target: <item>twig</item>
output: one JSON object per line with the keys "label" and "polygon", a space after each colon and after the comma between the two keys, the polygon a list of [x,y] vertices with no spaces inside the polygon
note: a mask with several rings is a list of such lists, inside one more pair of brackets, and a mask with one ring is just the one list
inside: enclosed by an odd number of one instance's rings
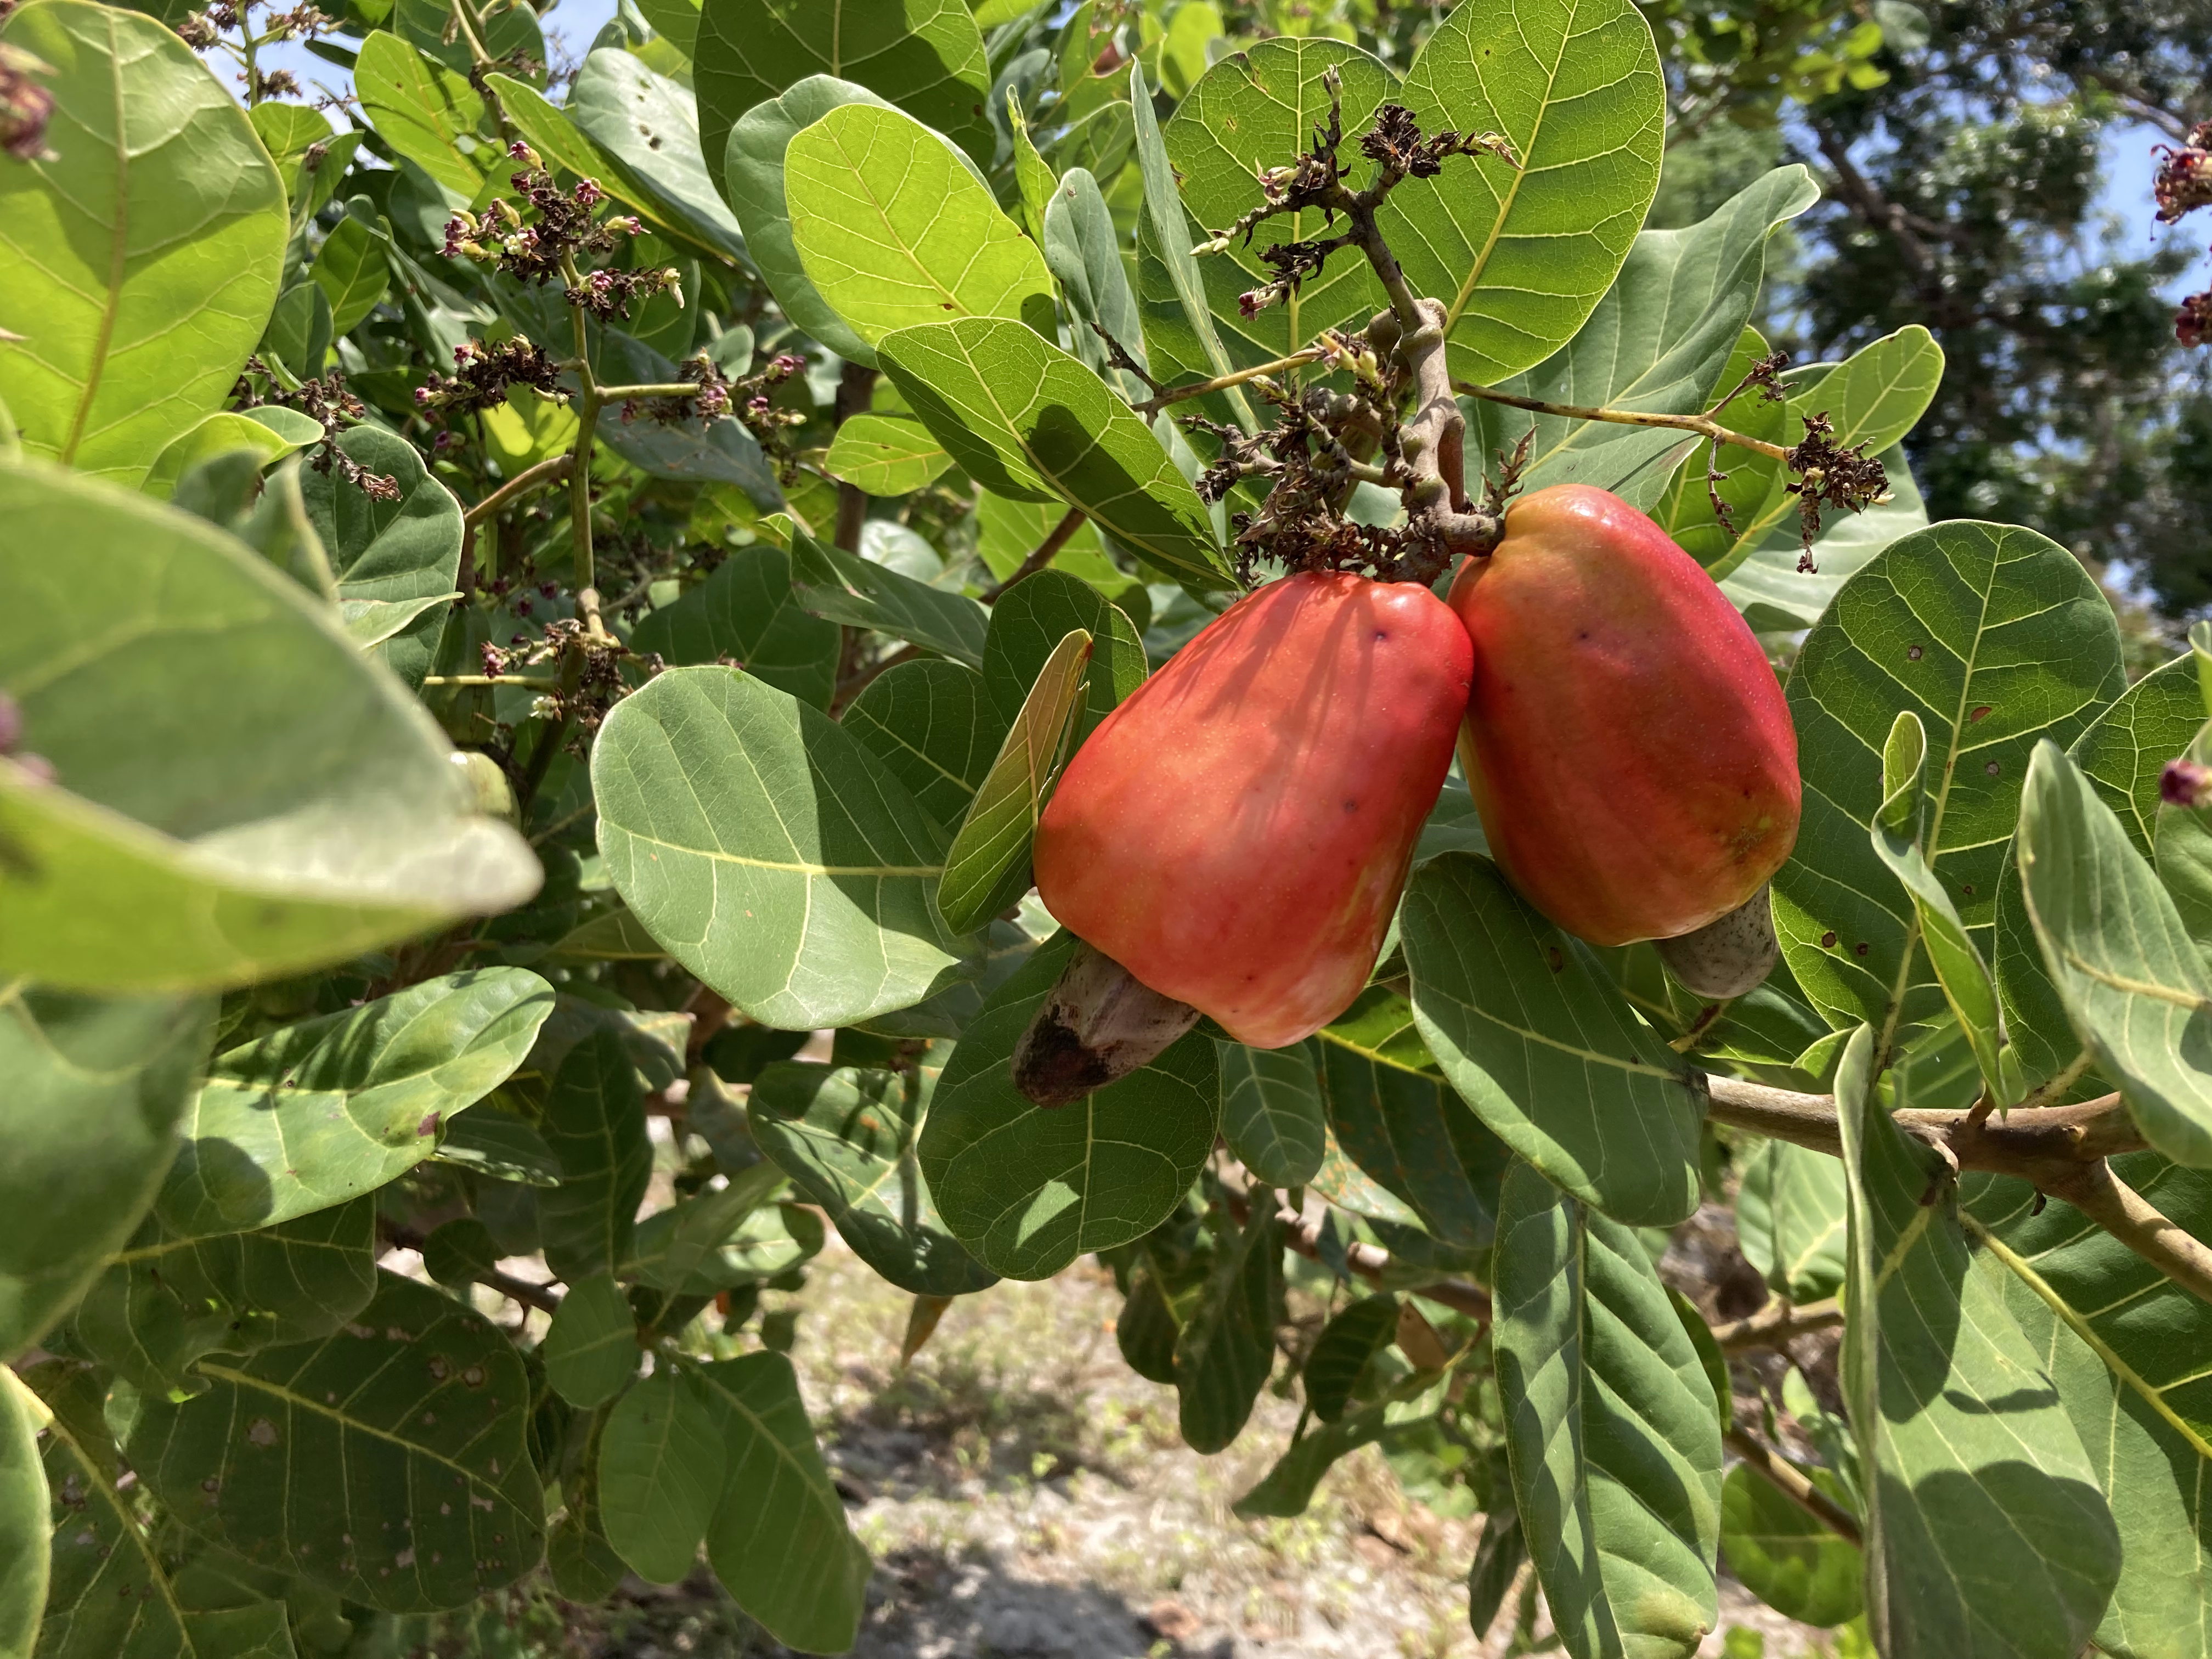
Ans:
{"label": "twig", "polygon": [[[1489,1293],[1479,1286],[1460,1279],[1444,1279],[1408,1290],[1408,1294],[1419,1296],[1487,1324],[1492,1318],[1492,1303]],[[1290,1249],[1310,1260],[1320,1261],[1320,1223],[1309,1220],[1297,1212],[1283,1208],[1277,1216]],[[1346,1245],[1344,1255],[1352,1272],[1378,1285],[1393,1262],[1388,1249],[1359,1241]],[[1224,1193],[1229,1212],[1241,1226],[1249,1219],[1250,1206],[1245,1194],[1229,1189]]]}
{"label": "twig", "polygon": [[1775,459],[1787,461],[1788,447],[1725,428],[1705,415],[1677,415],[1613,409],[1601,406],[1560,404],[1518,395],[1469,382],[1454,380],[1453,388],[1462,394],[1533,412],[1565,418],[1683,430],[1717,442],[1730,443]]}
{"label": "twig", "polygon": [[1169,404],[1209,394],[1319,361],[1328,354],[1326,347],[1313,346],[1258,366],[1216,377],[1205,381],[1159,390],[1153,397],[1132,405],[1133,411],[1147,418]]}
{"label": "twig", "polygon": [[2212,1250],[2166,1217],[2115,1175],[2107,1164],[2101,1161],[2080,1167],[2069,1180],[2053,1182],[2042,1189],[2071,1205],[2198,1299],[2212,1302]]}
{"label": "twig", "polygon": [[464,525],[471,529],[493,516],[520,495],[544,484],[565,477],[575,461],[573,453],[564,452],[533,465],[502,483],[500,487],[464,512]]}
{"label": "twig", "polygon": [[982,604],[992,605],[1010,588],[1046,567],[1087,520],[1080,507],[1071,507],[1047,534],[1040,544],[1005,580],[988,588],[981,597]]}
{"label": "twig", "polygon": [[[1898,1126],[1929,1145],[1946,1144],[1961,1168],[2014,1176],[2029,1180],[2062,1178],[2080,1167],[2146,1146],[2118,1093],[2075,1105],[2013,1109],[2006,1118],[1973,1122],[1970,1111],[1905,1109],[1893,1115]],[[1833,1097],[1781,1090],[1738,1079],[1715,1076],[1708,1079],[1711,1119],[1840,1158],[1841,1146]]]}
{"label": "twig", "polygon": [[1723,1434],[1726,1445],[1795,1504],[1831,1531],[1856,1546],[1864,1544],[1858,1522],[1810,1480],[1804,1472],[1754,1436],[1740,1427],[1731,1426]]}
{"label": "twig", "polygon": [[1844,1324],[1844,1311],[1836,1298],[1795,1306],[1779,1298],[1747,1317],[1711,1327],[1714,1338],[1723,1352],[1732,1353],[1760,1349],[1781,1349],[1796,1337],[1838,1328]]}
{"label": "twig", "polygon": [[558,680],[551,676],[460,674],[459,675],[427,675],[422,682],[424,686],[489,686],[514,685],[553,689],[558,686]]}

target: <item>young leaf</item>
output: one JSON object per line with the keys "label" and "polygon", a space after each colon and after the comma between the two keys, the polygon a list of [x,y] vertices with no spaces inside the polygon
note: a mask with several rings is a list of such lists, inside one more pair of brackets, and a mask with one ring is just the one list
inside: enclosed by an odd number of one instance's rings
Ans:
{"label": "young leaf", "polygon": [[629,1259],[636,1212],[651,1176],[652,1155],[636,1076],[616,1033],[602,1024],[566,1053],[553,1073],[539,1127],[560,1167],[560,1184],[538,1197],[540,1228],[547,1261],[562,1278],[572,1281],[611,1271]]}
{"label": "young leaf", "polygon": [[[18,854],[0,870],[0,972],[121,990],[224,985],[301,971],[474,913],[506,909],[537,889],[538,864],[512,828],[475,814],[474,795],[421,706],[362,655],[326,611],[264,559],[201,521],[132,494],[28,464],[0,467],[0,583],[19,600],[0,617],[0,682],[21,706],[26,743],[54,766],[59,784],[39,784],[0,761],[0,836]],[[36,867],[36,883],[9,871]]]}
{"label": "young leaf", "polygon": [[2026,901],[2050,976],[2100,1072],[2118,1084],[2147,1140],[2175,1161],[2195,1166],[2212,1165],[2212,1070],[2204,1064],[2205,1034],[2212,1024],[2212,980],[2172,901],[2116,818],[2073,762],[2049,743],[2039,744],[2030,764],[2020,822],[2018,854]]}
{"label": "young leaf", "polygon": [[143,1396],[125,1446],[131,1466],[170,1512],[255,1565],[306,1578],[387,1613],[454,1607],[516,1579],[538,1561],[543,1545],[542,1493],[524,1441],[530,1389],[520,1355],[490,1322],[432,1288],[385,1273],[377,1296],[356,1322],[318,1343],[267,1348],[238,1362],[202,1361],[210,1391],[182,1404]]}
{"label": "young leaf", "polygon": [[1872,1029],[1861,1025],[1850,1037],[1835,1080],[1850,1209],[1848,1322],[1843,1350],[1844,1391],[1864,1473],[1868,1623],[1880,1647],[1896,1659],[1987,1650],[2047,1659],[2077,1655],[2100,1619],[2120,1569],[2119,1539],[2083,1446],[2057,1397],[2042,1355],[2030,1346],[2001,1300],[1998,1284],[1969,1258],[1947,1168],[1934,1151],[1906,1138],[1875,1100]]}
{"label": "young leaf", "polygon": [[[1730,1469],[1723,1484],[1720,1547],[1729,1571],[1763,1601],[1798,1623],[1829,1628],[1856,1617],[1863,1607],[1860,1547],[1829,1530],[1747,1464],[1740,1464]],[[1827,1472],[1808,1472],[1817,1482]]]}
{"label": "young leaf", "polygon": [[600,1437],[598,1469],[599,1514],[609,1541],[628,1565],[649,1582],[672,1584],[688,1576],[724,1490],[725,1454],[716,1402],[690,1368],[663,1365],[621,1396]]}
{"label": "young leaf", "polygon": [[1716,1621],[1715,1554],[1720,1525],[1721,1447],[1711,1386],[1642,1244],[1634,1234],[1553,1188],[1533,1166],[1516,1161],[1504,1179],[1495,1257],[1496,1361],[1514,1493],[1538,1580],[1568,1653],[1581,1659],[1631,1652],[1688,1657]]}
{"label": "young leaf", "polygon": [[934,832],[904,787],[873,755],[819,712],[735,670],[696,667],[663,673],[615,708],[602,729],[591,763],[601,844],[614,883],[637,918],[673,956],[758,1023],[798,1030],[849,1023],[915,1003],[971,972],[961,942],[945,932],[930,898],[944,865]]}
{"label": "young leaf", "polygon": [[176,1126],[204,1061],[215,1012],[212,998],[98,999],[64,994],[15,981],[0,984],[0,1132],[9,1156],[0,1161],[0,1212],[10,1218],[0,1238],[0,1361],[28,1349],[78,1297],[144,1215],[173,1154]]}
{"label": "young leaf", "polygon": [[[1929,743],[1923,787],[1931,802],[1922,839],[1922,853],[1986,962],[2002,867],[2032,749],[2040,738],[2068,743],[2124,684],[2112,607],[2071,553],[2031,531],[1954,520],[1896,541],[1853,577],[1807,640],[1787,686],[1805,782],[1804,812],[1794,856],[1773,880],[1774,919],[1787,963],[1807,997],[1833,1025],[1884,1019],[1902,972],[1911,908],[1868,840],[1884,795],[1879,757],[1899,711],[1917,715]],[[1905,983],[1905,1019],[1924,1020],[1942,1008],[1941,988],[1923,967]]]}
{"label": "young leaf", "polygon": [[1213,1143],[1218,1118],[1220,1080],[1212,1039],[1193,1031],[1136,1073],[1069,1107],[1042,1110],[1015,1091],[1010,1066],[1016,1042],[1063,968],[1073,939],[1064,933],[1042,948],[987,1001],[953,1052],[940,1081],[918,1148],[922,1170],[947,1226],[985,1267],[1010,1279],[1047,1279],[1079,1256],[1141,1237],[1174,1212]]}
{"label": "young leaf", "polygon": [[596,1408],[616,1396],[635,1377],[640,1358],[637,1323],[628,1298],[610,1273],[601,1272],[572,1280],[553,1315],[541,1349],[548,1382],[561,1397],[580,1409]]}
{"label": "young leaf", "polygon": [[216,459],[242,449],[253,455],[256,470],[263,470],[323,436],[323,426],[295,410],[274,407],[246,413],[219,411],[206,416],[162,449],[139,486],[143,493],[155,500],[171,500],[185,475]]}
{"label": "young leaf", "polygon": [[1075,356],[1110,386],[1117,386],[1127,401],[1139,401],[1150,393],[1142,379],[1127,370],[1110,368],[1108,347],[1097,331],[1102,328],[1142,367],[1146,362],[1142,324],[1120,252],[1119,236],[1095,179],[1088,171],[1076,167],[1047,190],[1041,230],[1045,262],[1060,285],[1071,314],[1071,336]]}
{"label": "young leaf", "polygon": [[799,604],[818,617],[885,633],[942,653],[970,668],[981,668],[988,615],[979,603],[958,592],[935,586],[817,540],[795,526],[790,534],[793,581]]}
{"label": "young leaf", "polygon": [[1281,1241],[1270,1192],[1259,1188],[1247,1224],[1222,1241],[1209,1281],[1177,1342],[1175,1363],[1181,1433],[1192,1449],[1206,1455],[1224,1449],[1237,1438],[1271,1371],[1275,1356],[1274,1329],[1282,1316]]}
{"label": "young leaf", "polygon": [[[2212,1559],[2212,1516],[2204,1496],[2212,1482],[2212,1413],[2201,1401],[2203,1354],[2212,1336],[2212,1309],[2067,1204],[2044,1205],[2025,1182],[1978,1176],[1968,1182],[1962,1220],[1990,1265],[1977,1267],[2000,1281],[1998,1291],[2033,1352],[2049,1357],[2051,1379],[2095,1469],[2123,1544],[2120,1577],[2096,1638],[2109,1653],[2154,1650],[2163,1639],[2173,1653],[2202,1659],[2209,1646],[2199,1618],[2207,1562]],[[2112,1161],[2115,1173],[2180,1227],[2201,1239],[2212,1231],[2212,1179],[2146,1152]]]}
{"label": "young leaf", "polygon": [[1414,1013],[1404,998],[1377,986],[1370,988],[1316,1037],[1322,1096],[1334,1141],[1374,1181],[1406,1203],[1424,1229],[1444,1243],[1479,1249],[1490,1242],[1495,1222],[1498,1182],[1511,1155],[1452,1091],[1414,1026]]}
{"label": "young leaf", "polygon": [[959,934],[971,932],[1019,899],[1030,885],[1030,853],[1044,805],[1071,744],[1085,700],[1092,636],[1079,628],[1065,635],[1043,665],[951,843],[935,901],[949,930]]}
{"label": "young leaf", "polygon": [[641,653],[656,653],[672,666],[713,664],[731,658],[750,675],[812,707],[827,709],[834,695],[840,636],[836,624],[805,612],[792,589],[790,556],[765,543],[733,550],[702,583],[644,617],[631,634],[632,648]]}
{"label": "young leaf", "polygon": [[[2185,811],[2160,807],[2160,775],[2167,759],[2190,747],[2203,720],[2195,664],[2185,655],[2143,677],[2102,709],[2068,750],[2096,794],[2117,816],[2132,848],[2147,858],[2156,855],[2162,883],[2173,893],[2185,924],[2189,915],[2168,873],[2194,827]],[[2016,843],[2001,878],[1996,910],[1995,965],[2008,1032],[2031,1077],[2050,1078],[2070,1062],[2082,1048],[2036,940],[2022,886]],[[2091,1096],[2102,1089],[2086,1081],[2076,1088]]]}
{"label": "young leaf", "polygon": [[900,112],[854,102],[833,108],[790,141],[783,159],[784,187],[793,240],[811,285],[865,342],[878,346],[886,332],[914,325],[984,315],[1018,319],[1044,334],[1054,334],[1051,279],[1038,249],[1000,209],[940,137]]}
{"label": "young leaf", "polygon": [[1437,858],[1416,871],[1401,908],[1404,945],[1419,1031],[1455,1088],[1498,1139],[1577,1198],[1632,1224],[1666,1224],[1687,1218],[1698,1203],[1698,1145],[1703,1103],[1700,1077],[1636,1019],[1582,944],[1558,932],[1519,898],[1489,861],[1462,852]]}
{"label": "young leaf", "polygon": [[726,1453],[722,1495],[707,1530],[707,1549],[714,1573],[744,1610],[779,1640],[808,1652],[842,1652],[855,1640],[872,1563],[848,1528],[845,1510],[815,1441],[790,1362],[781,1354],[763,1352],[703,1366],[696,1372],[719,1417],[718,1437]]}
{"label": "young leaf", "polygon": [[703,154],[720,155],[720,146],[704,153],[690,89],[657,74],[630,52],[603,47],[588,54],[563,106],[569,119],[629,173],[635,191],[652,198],[658,218],[725,260],[744,264],[748,252],[741,228],[715,187]]}
{"label": "young leaf", "polygon": [[182,1125],[184,1141],[156,1206],[164,1226],[178,1237],[199,1237],[287,1221],[376,1189],[433,1152],[444,1122],[499,1086],[521,1063],[554,1006],[551,988],[535,973],[493,967],[428,981],[354,1009],[303,1022],[218,1055]]}
{"label": "young leaf", "polygon": [[927,486],[951,465],[951,459],[916,418],[903,415],[864,413],[849,417],[836,430],[823,465],[833,477],[880,498],[902,495]]}
{"label": "young leaf", "polygon": [[871,681],[841,716],[841,726],[908,788],[933,822],[957,825],[993,763],[1004,721],[989,705],[985,680],[979,672],[957,662],[926,659],[897,665]]}
{"label": "young leaf", "polygon": [[410,686],[418,690],[435,659],[449,612],[442,602],[455,594],[464,534],[464,516],[458,500],[427,469],[415,447],[394,434],[365,424],[343,434],[338,447],[351,461],[398,485],[398,500],[375,500],[332,471],[302,471],[300,492],[309,521],[328,556],[337,588],[339,614],[350,630],[375,616],[427,605],[386,635],[374,653]]}
{"label": "young leaf", "polygon": [[1075,738],[1078,744],[1144,681],[1147,669],[1142,642],[1133,624],[1089,583],[1066,571],[1048,568],[1031,574],[1002,594],[992,609],[982,665],[986,684],[998,717],[1010,724],[1019,716],[1042,670],[1068,632],[1080,629],[1091,635],[1091,649],[1084,680],[1087,690],[1077,718]]}
{"label": "young leaf", "polygon": [[749,1119],[756,1141],[809,1201],[821,1205],[843,1240],[882,1278],[917,1295],[954,1296],[986,1289],[997,1277],[977,1264],[945,1228],[921,1174],[915,1149],[926,1121],[932,1085],[893,1073],[784,1062],[763,1069],[750,1093]]}
{"label": "young leaf", "polygon": [[1499,133],[1510,143],[1518,167],[1489,155],[1450,160],[1435,184],[1401,186],[1386,202],[1377,218],[1414,292],[1444,302],[1453,374],[1487,385],[1534,365],[1574,336],[1613,282],[1656,190],[1665,122],[1664,84],[1649,26],[1629,0],[1563,6],[1550,0],[1512,0],[1507,3],[1453,11],[1415,57],[1401,94],[1425,132]]}
{"label": "young leaf", "polygon": [[[1740,341],[1761,284],[1767,243],[1778,228],[1811,207],[1820,192],[1804,167],[1775,168],[1747,186],[1700,223],[1681,230],[1647,230],[1638,234],[1617,279],[1569,343],[1538,366],[1501,384],[1501,389],[1538,399],[1680,415],[1704,412]],[[1680,430],[1534,416],[1493,402],[1470,401],[1469,454],[1509,453],[1533,425],[1536,433],[1523,484],[1531,489],[1573,481],[1607,489],[1644,507],[1655,506],[1669,485],[1672,457],[1685,442]],[[1705,451],[1701,446],[1684,465],[1699,500],[1705,499]],[[1755,388],[1741,396],[1720,418],[1733,426],[1759,398]],[[1753,457],[1732,448],[1722,459],[1723,469],[1751,471]]]}
{"label": "young leaf", "polygon": [[981,34],[965,0],[708,0],[702,10],[693,56],[703,148],[709,156],[721,154],[733,123],[757,105],[807,77],[834,76],[859,83],[950,138],[981,163],[990,162],[996,136],[987,114],[992,76]]}
{"label": "young leaf", "polygon": [[[26,451],[134,488],[165,447],[223,404],[276,298],[288,227],[283,185],[232,92],[169,31],[142,12],[68,0],[6,20],[0,40],[48,66],[33,83],[54,100],[44,137],[49,154],[0,168],[0,327],[10,338],[0,358],[0,392]],[[9,514],[11,539],[28,538],[28,527]],[[52,558],[64,543],[37,542],[41,557]]]}
{"label": "young leaf", "polygon": [[47,1601],[50,1574],[49,1490],[38,1444],[39,1433],[52,1414],[11,1370],[0,1376],[0,1653],[18,1659],[32,1654]]}
{"label": "young leaf", "polygon": [[1319,1085],[1312,1055],[1306,1044],[1279,1050],[1257,1050],[1236,1042],[1216,1040],[1223,1083],[1223,1135],[1231,1152],[1259,1181],[1280,1188],[1302,1187],[1313,1178],[1322,1160],[1326,1129]]}
{"label": "young leaf", "polygon": [[1204,505],[1148,428],[1094,374],[1022,325],[1000,319],[975,319],[902,329],[878,342],[878,359],[916,414],[968,474],[989,490],[1019,500],[1059,500],[1082,509],[1104,532],[1171,575],[1200,586],[1224,588],[1232,585]]}
{"label": "young leaf", "polygon": [[[353,69],[362,110],[381,139],[446,190],[466,200],[475,198],[489,177],[504,177],[506,159],[495,144],[477,134],[483,112],[483,102],[465,76],[392,33],[379,30],[369,33]],[[487,173],[487,164],[499,167],[496,173]]]}

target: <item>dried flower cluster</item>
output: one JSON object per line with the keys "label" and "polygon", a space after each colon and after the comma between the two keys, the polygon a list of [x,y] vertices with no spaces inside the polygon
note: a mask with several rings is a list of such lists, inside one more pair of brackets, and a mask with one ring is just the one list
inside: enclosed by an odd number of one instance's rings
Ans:
{"label": "dried flower cluster", "polygon": [[335,473],[375,501],[392,502],[402,498],[397,477],[370,471],[345,453],[337,442],[343,428],[359,422],[367,412],[361,400],[346,390],[343,375],[334,371],[323,378],[302,381],[295,387],[286,387],[261,357],[250,356],[232,392],[233,408],[242,410],[265,405],[294,409],[321,424],[325,431],[310,463],[319,474]]}
{"label": "dried flower cluster", "polygon": [[1788,451],[1785,464],[1796,477],[1785,488],[1798,497],[1804,540],[1799,567],[1802,574],[1815,574],[1809,550],[1820,528],[1820,508],[1825,505],[1857,513],[1890,498],[1886,473],[1880,461],[1865,454],[1866,443],[1846,448],[1834,444],[1832,421],[1824,413],[1800,417],[1805,428],[1803,439]]}
{"label": "dried flower cluster", "polygon": [[[541,636],[518,634],[507,649],[486,642],[479,648],[483,669],[487,675],[503,675],[514,667],[564,661],[574,664],[573,679],[564,672],[562,688],[542,694],[533,701],[532,716],[547,721],[572,721],[571,751],[581,755],[584,744],[598,729],[611,706],[625,694],[621,664],[632,654],[621,641],[607,635],[593,635],[582,622],[563,617],[547,623]],[[657,672],[664,665],[657,655],[644,659],[649,671]]]}
{"label": "dried flower cluster", "polygon": [[[2212,204],[2212,120],[2197,125],[2181,147],[2157,146],[2161,159],[2154,178],[2154,194],[2158,207],[2158,222],[2172,224],[2199,208]],[[2212,338],[2212,290],[2187,295],[2178,308],[2174,323],[2177,340],[2185,347],[2198,347]]]}
{"label": "dried flower cluster", "polygon": [[678,379],[698,386],[696,393],[626,401],[620,407],[621,418],[626,424],[641,417],[669,425],[696,418],[703,422],[732,416],[738,418],[775,463],[785,483],[795,482],[797,464],[784,435],[788,428],[803,424],[808,416],[802,411],[774,407],[772,390],[805,370],[805,358],[789,353],[776,355],[759,373],[732,381],[703,350],[685,360],[676,370]]}
{"label": "dried flower cluster", "polygon": [[525,169],[510,175],[511,185],[523,199],[520,207],[503,198],[493,198],[481,216],[463,210],[445,227],[444,256],[490,265],[520,281],[539,284],[562,277],[565,300],[604,321],[628,318],[631,303],[664,290],[678,292],[678,273],[672,268],[641,271],[592,270],[568,282],[580,257],[605,257],[617,251],[621,237],[641,234],[642,226],[635,217],[617,215],[599,221],[594,215],[606,196],[595,179],[581,179],[569,191],[562,191],[530,146],[517,140],[507,152]]}
{"label": "dried flower cluster", "polygon": [[38,77],[52,73],[52,67],[33,55],[11,45],[0,42],[0,151],[20,162],[55,159],[44,141],[55,102],[52,93]]}
{"label": "dried flower cluster", "polygon": [[414,390],[414,401],[421,410],[464,416],[501,404],[514,386],[528,387],[550,402],[563,400],[567,394],[557,386],[559,369],[555,362],[526,336],[520,336],[489,345],[470,340],[454,348],[455,370],[452,375],[431,374],[426,383]]}

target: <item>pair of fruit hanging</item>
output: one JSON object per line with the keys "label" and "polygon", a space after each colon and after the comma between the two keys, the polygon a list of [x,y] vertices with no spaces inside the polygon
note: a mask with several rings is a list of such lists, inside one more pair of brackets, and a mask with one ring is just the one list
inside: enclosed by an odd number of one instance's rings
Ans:
{"label": "pair of fruit hanging", "polygon": [[[1261,204],[1195,252],[1218,254],[1275,216],[1316,208],[1341,234],[1272,246],[1261,256],[1274,279],[1241,297],[1249,313],[1289,296],[1340,249],[1361,252],[1389,303],[1358,333],[1326,332],[1298,356],[1350,390],[1281,388],[1263,374],[1243,377],[1278,412],[1258,435],[1195,416],[1184,422],[1219,442],[1199,488],[1210,501],[1265,486],[1258,512],[1235,515],[1239,573],[1249,583],[1265,565],[1287,572],[1233,604],[1100,724],[1069,761],[1037,826],[1033,865],[1041,901],[1081,943],[1016,1048],[1015,1085],[1043,1106],[1072,1102],[1140,1066],[1206,1016],[1235,1040],[1265,1049],[1297,1043],[1338,1017],[1367,985],[1455,747],[1493,859],[1524,898],[1565,931],[1600,946],[1655,939],[1671,973],[1695,994],[1724,999],[1755,987],[1777,957],[1766,885],[1793,848],[1801,811],[1795,732],[1779,684],[1750,628],[1705,571],[1647,516],[1607,490],[1565,483],[1510,500],[1523,456],[1504,459],[1478,505],[1466,489],[1463,419],[1446,362],[1444,307],[1413,294],[1376,223],[1382,199],[1407,179],[1436,179],[1450,155],[1519,165],[1497,135],[1421,134],[1408,111],[1386,104],[1358,145],[1375,169],[1364,189],[1346,180],[1336,112],[1293,164],[1261,175]],[[1405,510],[1389,527],[1352,522],[1345,508],[1362,483],[1396,493]],[[1147,413],[1209,386],[1160,392]]]}

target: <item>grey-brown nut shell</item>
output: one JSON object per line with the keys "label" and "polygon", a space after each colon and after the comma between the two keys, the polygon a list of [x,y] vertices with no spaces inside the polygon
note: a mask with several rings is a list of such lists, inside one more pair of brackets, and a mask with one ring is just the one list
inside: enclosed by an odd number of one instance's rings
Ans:
{"label": "grey-brown nut shell", "polygon": [[1747,902],[1704,927],[1677,937],[1653,941],[1666,967],[1679,982],[1696,994],[1714,999],[1728,999],[1745,994],[1765,981],[1779,959],[1778,943],[1772,922],[1769,887],[1763,884]]}

